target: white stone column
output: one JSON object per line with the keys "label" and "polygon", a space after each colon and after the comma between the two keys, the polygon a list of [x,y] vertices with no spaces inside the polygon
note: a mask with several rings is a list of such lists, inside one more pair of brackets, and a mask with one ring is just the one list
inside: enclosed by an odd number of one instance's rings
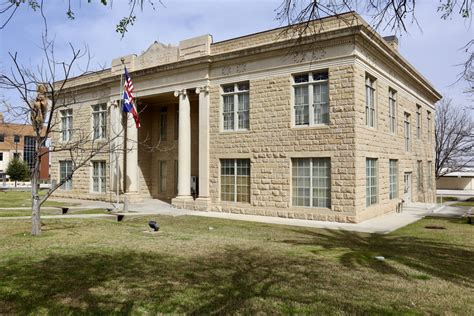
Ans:
{"label": "white stone column", "polygon": [[179,127],[178,150],[178,199],[192,199],[191,194],[191,125],[190,102],[186,90],[179,90],[174,93],[175,97],[179,97]]}
{"label": "white stone column", "polygon": [[205,86],[196,89],[196,93],[199,94],[199,199],[205,201],[209,200],[209,86]]}
{"label": "white stone column", "polygon": [[126,189],[125,187],[126,193],[138,193],[139,189],[138,170],[138,130],[135,123],[132,113],[127,113],[127,122],[126,143],[127,147],[126,156],[126,173],[125,177]]}

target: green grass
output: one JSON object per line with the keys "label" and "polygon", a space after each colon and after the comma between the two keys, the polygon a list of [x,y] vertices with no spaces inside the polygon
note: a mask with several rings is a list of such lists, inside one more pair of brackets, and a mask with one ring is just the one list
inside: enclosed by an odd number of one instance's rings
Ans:
{"label": "green grass", "polygon": [[[31,209],[25,209],[23,210],[0,210],[0,217],[14,217],[27,216],[31,216]],[[66,213],[69,214],[106,214],[110,213],[106,210],[102,209],[79,209],[77,210],[71,209]],[[42,209],[41,212],[42,215],[62,215],[62,210],[59,208],[54,210],[50,209]]]}
{"label": "green grass", "polygon": [[454,201],[458,201],[458,198],[457,197],[449,196],[437,196],[437,201],[438,203],[442,203]]}
{"label": "green grass", "polygon": [[[210,314],[458,314],[466,315],[474,314],[473,289],[474,263],[474,225],[465,224],[464,220],[440,218],[427,218],[388,235],[364,234],[333,230],[312,229],[194,217],[127,217],[120,223],[112,219],[66,220],[44,220],[43,235],[35,238],[29,235],[29,220],[0,220],[0,312],[7,314],[55,315],[72,314],[140,314],[181,313],[205,315]],[[162,228],[157,234],[146,232],[149,219],[157,219]],[[445,230],[431,230],[424,228],[431,225],[444,226]],[[377,261],[374,256],[385,256],[386,261]]]}
{"label": "green grass", "polygon": [[453,204],[453,206],[467,206],[474,207],[474,197],[472,197],[468,199],[457,203]]}
{"label": "green grass", "polygon": [[[31,207],[31,192],[19,191],[0,191],[0,208],[13,207]],[[65,203],[53,201],[46,201],[42,206],[72,206],[77,204],[71,203]],[[45,191],[40,191],[40,196],[43,196],[45,193]]]}

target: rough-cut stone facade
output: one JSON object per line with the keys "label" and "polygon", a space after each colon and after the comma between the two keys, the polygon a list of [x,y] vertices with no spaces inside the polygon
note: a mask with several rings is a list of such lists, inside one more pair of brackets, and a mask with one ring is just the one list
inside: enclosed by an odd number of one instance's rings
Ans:
{"label": "rough-cut stone facade", "polygon": [[[210,35],[193,39],[196,51],[184,41],[176,48],[156,44],[142,56],[126,55],[126,62],[133,79],[143,126],[138,130],[137,189],[135,196],[172,200],[173,205],[191,209],[345,222],[357,222],[394,210],[406,194],[404,190],[404,173],[412,172],[411,200],[415,202],[434,202],[434,185],[429,185],[428,161],[434,161],[434,103],[441,97],[426,80],[402,58],[396,49],[371,30],[361,18],[351,13],[340,19],[332,17],[314,22],[319,32],[295,42],[290,32],[284,33],[279,29],[212,44]],[[292,204],[292,158],[330,158],[331,182],[331,208],[297,207]],[[304,127],[294,127],[293,75],[323,70],[328,72],[329,108],[329,124]],[[91,105],[104,101],[113,104],[121,95],[118,87],[120,64],[115,59],[109,77],[103,72],[68,83],[79,100],[73,106],[75,126],[91,129]],[[249,85],[249,129],[244,131],[222,131],[223,110],[222,85],[247,81]],[[250,159],[250,203],[226,202],[221,200],[221,159]],[[58,191],[57,195],[114,200],[117,188],[114,183],[115,162],[108,153],[93,159],[106,161],[110,177],[107,194],[91,193],[91,168],[88,164],[74,175],[73,191]],[[378,202],[366,207],[366,158],[377,158]],[[366,127],[366,103],[365,80],[367,74],[375,79],[375,95],[376,123],[374,127]],[[199,182],[199,198],[194,200],[179,193],[177,186],[178,178],[189,179],[191,175],[205,180],[208,173],[208,180]],[[190,140],[189,154],[191,158],[189,173],[186,168],[178,169],[178,144],[188,136]],[[398,160],[397,197],[389,200],[389,159]],[[396,134],[389,131],[389,88],[397,92]],[[177,126],[177,112],[187,98],[190,106],[190,126]],[[411,115],[411,151],[406,152],[404,145],[404,112]],[[52,179],[58,179],[59,161],[66,159],[66,153],[57,153],[52,158]],[[161,141],[160,112],[164,106],[167,110],[167,138]],[[416,107],[421,106],[422,140],[416,137]],[[176,55],[173,60],[150,56],[156,51]],[[161,188],[160,160],[165,162],[165,189]],[[418,186],[418,160],[423,163],[423,186]],[[120,157],[120,168],[124,169],[123,152]],[[430,129],[426,116],[431,113]],[[201,113],[209,113],[204,119]],[[432,134],[429,141],[428,129]]]}

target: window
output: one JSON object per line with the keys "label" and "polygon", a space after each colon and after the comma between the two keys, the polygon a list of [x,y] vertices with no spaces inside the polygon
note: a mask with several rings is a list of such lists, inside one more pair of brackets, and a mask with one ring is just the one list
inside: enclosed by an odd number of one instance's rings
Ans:
{"label": "window", "polygon": [[433,189],[433,168],[432,161],[428,161],[428,180],[427,178],[428,183],[428,187],[430,190]]}
{"label": "window", "polygon": [[[72,171],[72,161],[61,161],[59,162],[60,166],[60,181],[71,175]],[[72,190],[72,179],[70,179],[66,181],[61,187],[62,190]]]}
{"label": "window", "polygon": [[396,160],[391,160],[393,159],[389,160],[389,178],[390,186],[389,199],[393,199],[398,197],[398,161]]}
{"label": "window", "polygon": [[392,133],[396,133],[397,125],[396,118],[397,106],[396,99],[397,95],[395,90],[391,89],[389,89],[389,122],[390,132]]}
{"label": "window", "polygon": [[432,134],[431,117],[431,112],[429,111],[427,111],[427,125],[428,141],[431,142],[432,140]]}
{"label": "window", "polygon": [[421,123],[421,106],[419,105],[417,105],[416,120],[416,130],[417,140],[421,140],[422,136]]}
{"label": "window", "polygon": [[242,202],[250,203],[250,159],[221,159],[221,201]]}
{"label": "window", "polygon": [[376,116],[375,111],[375,78],[372,77],[368,75],[366,75],[365,85],[366,89],[366,106],[365,110],[366,118],[366,125],[370,127],[375,127]]}
{"label": "window", "polygon": [[166,140],[167,136],[167,107],[161,107],[160,110],[160,140]]}
{"label": "window", "polygon": [[93,172],[92,176],[93,180],[93,192],[101,193],[105,193],[106,191],[106,162],[104,161],[94,161],[93,163],[92,161],[93,168]]}
{"label": "window", "polygon": [[329,124],[329,110],[328,75],[328,71],[297,75],[293,76],[294,84],[294,126],[307,126],[321,124]]}
{"label": "window", "polygon": [[24,160],[28,165],[30,169],[34,169],[34,157],[36,149],[36,138],[32,136],[25,136],[24,139],[24,151],[23,149]]}
{"label": "window", "polygon": [[3,152],[0,152],[0,161],[3,161]]}
{"label": "window", "polygon": [[4,142],[4,137],[5,135],[4,134],[0,134],[0,142]]}
{"label": "window", "polygon": [[411,149],[411,139],[410,120],[410,114],[406,113],[404,115],[404,129],[405,147],[405,151],[409,152]]}
{"label": "window", "polygon": [[223,114],[223,130],[249,130],[249,83],[236,83],[222,86]]}
{"label": "window", "polygon": [[166,165],[166,161],[159,161],[159,191],[160,193],[164,193],[166,190],[167,174],[166,169],[167,171]]}
{"label": "window", "polygon": [[101,104],[99,105],[95,105],[91,108],[93,108],[93,138],[94,140],[98,139],[102,139],[106,138],[107,126],[107,105],[105,104]]}
{"label": "window", "polygon": [[20,141],[20,135],[14,135],[14,143],[19,143]]}
{"label": "window", "polygon": [[369,206],[378,203],[378,187],[377,174],[378,176],[377,167],[377,159],[366,158],[366,205]]}
{"label": "window", "polygon": [[297,159],[292,159],[292,202],[293,206],[319,207],[326,208],[331,208],[331,177],[330,158],[299,158]]}
{"label": "window", "polygon": [[72,117],[73,113],[72,109],[67,109],[69,110],[64,110],[60,111],[61,115],[61,119],[62,137],[62,141],[70,141],[72,137],[73,126]]}
{"label": "window", "polygon": [[422,192],[423,190],[423,165],[421,160],[417,161],[417,183],[418,191]]}

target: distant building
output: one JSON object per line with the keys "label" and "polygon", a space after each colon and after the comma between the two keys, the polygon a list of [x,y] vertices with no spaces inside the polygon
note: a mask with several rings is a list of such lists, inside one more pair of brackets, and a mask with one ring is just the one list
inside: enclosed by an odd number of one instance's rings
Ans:
{"label": "distant building", "polygon": [[[8,164],[10,160],[17,156],[26,161],[30,168],[33,168],[34,160],[34,152],[36,143],[35,134],[32,126],[25,124],[5,123],[4,118],[2,113],[0,113],[0,180],[2,180],[5,175]],[[44,155],[41,162],[40,171],[40,180],[49,180],[49,155]],[[44,150],[48,150],[45,147]]]}
{"label": "distant building", "polygon": [[[67,89],[74,97],[74,104],[57,113],[56,124],[60,129],[51,136],[53,146],[73,143],[88,134],[92,142],[104,144],[118,135],[122,121],[120,103],[122,88],[123,61],[131,75],[142,126],[137,130],[130,116],[127,130],[127,152],[97,155],[56,192],[56,196],[109,200],[117,192],[127,194],[129,199],[156,198],[171,201],[173,205],[180,208],[343,222],[357,222],[395,210],[400,202],[435,202],[434,162],[435,158],[434,124],[435,104],[442,96],[398,51],[396,37],[383,38],[355,13],[314,20],[298,41],[291,29],[281,28],[217,42],[209,34],[184,40],[175,46],[155,42],[142,54],[113,59],[109,69],[71,79]],[[53,152],[51,176],[55,182],[65,178],[71,171],[73,164],[69,151]]]}
{"label": "distant building", "polygon": [[449,173],[437,179],[436,183],[437,189],[442,190],[457,190],[470,191],[474,191],[474,169],[465,170],[456,172]]}

